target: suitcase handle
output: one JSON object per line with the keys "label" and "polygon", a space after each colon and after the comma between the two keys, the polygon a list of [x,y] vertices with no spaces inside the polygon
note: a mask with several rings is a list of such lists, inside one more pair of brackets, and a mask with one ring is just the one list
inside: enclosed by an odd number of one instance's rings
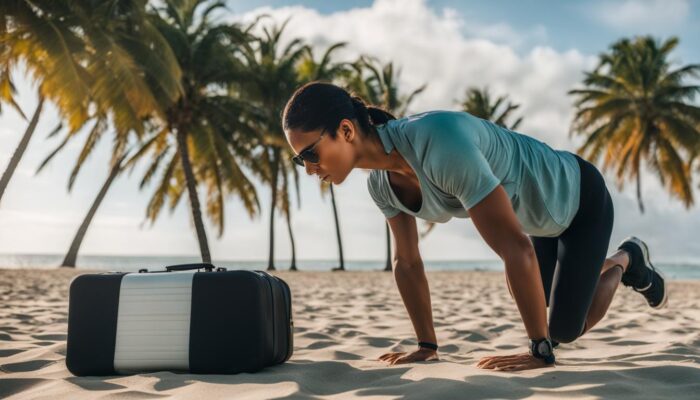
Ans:
{"label": "suitcase handle", "polygon": [[167,266],[165,268],[167,272],[176,271],[182,271],[196,269],[204,269],[209,272],[213,270],[215,266],[209,263],[193,263],[191,264],[183,264]]}

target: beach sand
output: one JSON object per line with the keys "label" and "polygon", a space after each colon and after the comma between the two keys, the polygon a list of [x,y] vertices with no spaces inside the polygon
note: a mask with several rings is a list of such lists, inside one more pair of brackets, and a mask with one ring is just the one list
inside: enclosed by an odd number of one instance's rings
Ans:
{"label": "beach sand", "polygon": [[658,311],[650,309],[640,295],[621,285],[607,315],[594,329],[575,342],[558,346],[556,367],[517,372],[500,372],[474,367],[481,356],[527,352],[527,338],[516,307],[507,290],[503,272],[427,272],[441,360],[391,366],[375,359],[385,352],[413,350],[417,341],[391,272],[275,272],[291,285],[295,328],[293,357],[287,362],[253,374],[221,375],[200,375],[166,372],[145,373],[131,376],[73,377],[65,367],[68,295],[70,279],[86,270],[8,270],[0,270],[0,399],[127,399],[132,398],[219,399],[325,398],[410,399],[620,398],[655,399],[664,397],[700,399],[700,282],[671,281],[668,307]]}

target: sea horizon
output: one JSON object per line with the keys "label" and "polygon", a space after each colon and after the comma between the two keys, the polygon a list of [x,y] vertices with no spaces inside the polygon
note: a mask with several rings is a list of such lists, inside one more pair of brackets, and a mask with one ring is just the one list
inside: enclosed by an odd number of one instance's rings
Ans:
{"label": "sea horizon", "polygon": [[[109,271],[135,272],[143,268],[153,271],[162,270],[169,265],[201,262],[197,255],[80,255],[77,260],[77,269],[93,269]],[[423,260],[426,271],[504,271],[503,261],[496,259],[429,260]],[[65,255],[52,253],[42,254],[5,253],[0,255],[0,268],[16,269],[27,268],[46,268],[59,267]],[[654,260],[654,265],[662,271],[669,280],[700,280],[700,260]],[[258,270],[265,270],[268,264],[268,260],[214,259],[211,264],[229,269]],[[340,264],[337,259],[297,259],[296,264],[299,271],[329,271]],[[385,260],[355,260],[345,260],[345,269],[349,271],[363,271],[384,270]],[[274,262],[276,270],[289,270],[291,259],[276,258]]]}

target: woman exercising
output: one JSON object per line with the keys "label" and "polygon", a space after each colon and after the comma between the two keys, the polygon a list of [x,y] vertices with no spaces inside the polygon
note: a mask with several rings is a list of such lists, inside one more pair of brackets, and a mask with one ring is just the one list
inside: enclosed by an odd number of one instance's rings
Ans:
{"label": "woman exercising", "polygon": [[429,288],[419,251],[416,218],[443,223],[454,217],[471,219],[483,239],[504,262],[507,285],[520,313],[530,342],[529,351],[514,355],[482,357],[476,365],[481,368],[511,371],[551,366],[555,363],[554,348],[560,343],[572,342],[589,330],[605,315],[620,282],[643,295],[652,308],[661,308],[666,304],[667,295],[664,278],[650,262],[647,244],[633,236],[623,240],[614,253],[606,258],[613,222],[613,205],[602,175],[591,163],[568,151],[556,150],[533,138],[507,129],[464,112],[439,110],[420,113],[397,119],[388,112],[365,104],[362,99],[333,84],[315,81],[298,88],[288,101],[282,114],[283,129],[295,154],[293,161],[324,181],[341,184],[354,168],[371,169],[367,182],[369,193],[388,221],[394,240],[393,274],[419,342],[416,351],[385,353],[379,359],[394,364],[438,359]]}

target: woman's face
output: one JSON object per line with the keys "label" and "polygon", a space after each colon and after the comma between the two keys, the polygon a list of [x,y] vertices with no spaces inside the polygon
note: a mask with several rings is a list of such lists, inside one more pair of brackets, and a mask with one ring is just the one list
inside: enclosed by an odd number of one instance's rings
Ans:
{"label": "woman's face", "polygon": [[306,171],[308,175],[316,174],[319,179],[326,177],[325,181],[337,184],[342,183],[354,167],[355,151],[354,143],[356,132],[353,122],[344,118],[337,129],[335,138],[327,131],[321,136],[323,129],[303,132],[298,130],[290,130],[286,132],[287,139],[295,154],[299,154],[305,149],[315,143],[313,150],[318,156],[318,163],[313,163],[307,160],[304,161]]}

